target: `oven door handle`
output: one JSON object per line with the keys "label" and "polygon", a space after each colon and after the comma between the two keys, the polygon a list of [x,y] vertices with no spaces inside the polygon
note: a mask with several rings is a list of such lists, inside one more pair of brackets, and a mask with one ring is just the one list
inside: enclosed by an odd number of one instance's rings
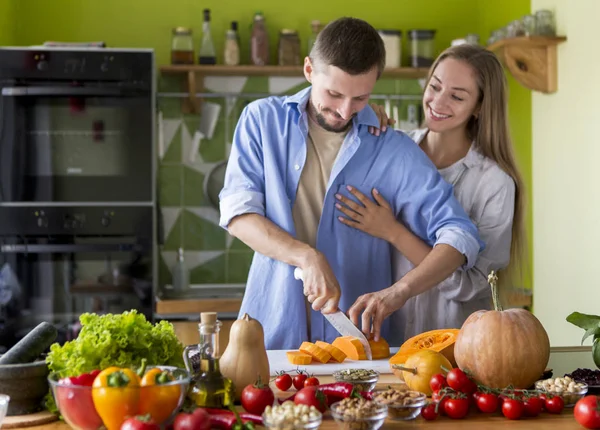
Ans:
{"label": "oven door handle", "polygon": [[79,87],[65,87],[61,86],[53,87],[31,87],[24,86],[20,87],[4,87],[1,92],[2,96],[69,96],[108,97],[123,96],[136,93],[134,90],[121,88],[101,88]]}
{"label": "oven door handle", "polygon": [[0,246],[0,253],[21,254],[61,253],[86,252],[121,252],[144,251],[144,246],[137,244],[5,244]]}

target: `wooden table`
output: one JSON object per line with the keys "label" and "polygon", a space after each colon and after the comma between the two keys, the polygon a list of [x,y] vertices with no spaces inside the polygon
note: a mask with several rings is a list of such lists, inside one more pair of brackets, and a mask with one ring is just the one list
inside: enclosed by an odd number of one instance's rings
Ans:
{"label": "wooden table", "polygon": [[[500,429],[523,430],[579,430],[583,428],[574,420],[572,408],[566,408],[561,415],[554,415],[543,412],[540,416],[533,418],[528,418],[512,421],[507,419],[499,413],[492,415],[470,412],[466,418],[461,420],[453,420],[446,417],[440,417],[436,420],[431,422],[426,421],[419,417],[412,421],[395,421],[387,420],[381,429],[419,429],[442,430],[487,430]],[[41,426],[29,427],[30,430],[70,430],[69,426],[63,422],[56,422]],[[393,375],[388,375],[381,375],[377,388],[385,388],[389,385],[399,387],[399,380]],[[337,424],[327,412],[320,428],[324,430],[338,430]],[[293,394],[293,391],[281,392],[271,383],[273,390],[278,398],[286,398]],[[319,377],[321,383],[333,382],[332,377]]]}

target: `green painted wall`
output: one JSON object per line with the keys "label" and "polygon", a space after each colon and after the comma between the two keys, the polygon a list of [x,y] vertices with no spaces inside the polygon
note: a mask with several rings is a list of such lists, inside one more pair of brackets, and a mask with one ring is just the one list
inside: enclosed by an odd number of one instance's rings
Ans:
{"label": "green painted wall", "polygon": [[15,43],[15,21],[16,15],[14,9],[17,0],[0,0],[0,46],[5,46],[10,45]]}
{"label": "green painted wall", "polygon": [[[511,131],[518,161],[524,179],[527,202],[526,225],[528,240],[530,269],[523,279],[523,286],[530,289],[533,284],[533,272],[532,268],[533,260],[533,240],[532,211],[532,164],[531,95],[531,91],[518,83],[511,75],[507,72],[509,85],[509,115]],[[531,0],[479,0],[480,27],[479,32],[486,41],[491,31],[502,27],[511,21],[530,13],[531,9]]]}
{"label": "green painted wall", "polygon": [[[423,0],[416,2],[412,0],[373,0],[367,9],[362,1],[346,0],[290,2],[283,9],[279,0],[259,0],[252,2],[240,0],[219,1],[173,0],[166,2],[159,0],[51,0],[0,0],[0,23],[10,24],[0,27],[0,42],[6,41],[21,45],[37,44],[47,40],[78,42],[104,40],[109,46],[132,47],[153,47],[156,51],[158,64],[168,64],[172,27],[188,26],[194,29],[196,48],[199,44],[203,9],[212,9],[212,29],[219,62],[222,58],[223,35],[233,19],[239,22],[243,62],[247,62],[249,29],[253,13],[259,9],[265,14],[271,39],[272,62],[275,58],[277,31],[282,28],[299,29],[304,54],[311,19],[319,19],[324,23],[343,15],[363,18],[379,28],[396,28],[404,31],[410,28],[437,28],[436,50],[438,54],[453,39],[471,32],[479,33],[485,42],[491,30],[529,12],[530,0]],[[202,141],[199,160],[191,164],[186,159],[190,141],[199,119],[194,115],[181,115],[178,100],[160,99],[160,107],[173,132],[168,139],[168,149],[160,164],[159,177],[160,200],[172,221],[162,251],[161,284],[170,282],[169,266],[179,245],[184,247],[193,267],[191,278],[193,283],[243,283],[252,253],[238,241],[228,243],[225,233],[210,221],[210,207],[201,190],[206,170],[202,163],[216,162],[226,157],[226,143],[229,139],[243,103],[240,99],[234,101],[233,108],[224,114],[226,103],[224,99],[212,100],[223,107],[213,139]],[[531,182],[531,94],[510,78],[510,121],[519,159],[529,190]],[[416,81],[381,81],[374,92],[381,94],[420,94]],[[250,78],[237,89],[243,92],[267,92],[272,84],[267,78]],[[180,90],[179,82],[161,79],[159,87],[163,90]],[[294,91],[305,85],[298,83],[279,89],[284,92]],[[403,36],[403,56],[405,61],[409,46]],[[407,104],[402,102],[398,104],[402,116]],[[528,230],[531,238],[531,217],[528,215]],[[525,279],[524,286],[530,286],[530,279]],[[28,18],[16,21],[15,16]]]}
{"label": "green painted wall", "polygon": [[105,40],[110,46],[155,47],[159,63],[168,63],[172,27],[187,26],[193,28],[197,44],[201,34],[202,10],[209,7],[212,11],[213,35],[218,53],[221,58],[225,31],[232,20],[238,20],[243,48],[243,58],[247,60],[249,28],[254,11],[261,10],[265,14],[274,52],[277,38],[277,31],[281,28],[293,28],[299,31],[304,46],[310,27],[310,21],[316,18],[326,22],[344,15],[360,17],[379,27],[397,28],[403,30],[414,27],[438,28],[438,49],[442,48],[458,35],[476,28],[477,9],[473,7],[474,0],[397,0],[392,2],[387,0],[372,0],[367,8],[365,2],[357,0],[332,0],[328,2],[313,0],[283,3],[279,0],[204,0],[124,0],[27,0],[17,2],[17,13],[29,18],[17,27],[17,39],[20,44],[40,43],[48,39],[72,41]]}

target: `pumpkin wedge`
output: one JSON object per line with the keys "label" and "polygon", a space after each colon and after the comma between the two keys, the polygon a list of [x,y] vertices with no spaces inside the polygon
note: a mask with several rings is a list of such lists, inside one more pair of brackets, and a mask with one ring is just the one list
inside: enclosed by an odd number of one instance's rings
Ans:
{"label": "pumpkin wedge", "polygon": [[346,358],[346,354],[338,348],[326,342],[322,341],[315,341],[315,345],[323,349],[328,352],[332,356],[328,362],[333,362],[342,363]]}
{"label": "pumpkin wedge", "polygon": [[331,358],[331,354],[325,350],[314,344],[305,340],[300,346],[299,351],[306,354],[311,356],[317,361],[321,363],[327,363]]}
{"label": "pumpkin wedge", "polygon": [[440,329],[428,331],[412,337],[403,343],[396,354],[390,358],[389,363],[392,371],[398,378],[403,379],[402,372],[393,368],[393,365],[403,365],[409,357],[415,353],[424,349],[428,349],[442,354],[448,359],[453,367],[457,367],[454,355],[454,346],[460,329],[449,329]]}
{"label": "pumpkin wedge", "polygon": [[308,365],[312,363],[313,358],[311,355],[298,351],[286,351],[286,356],[289,362],[294,365]]}
{"label": "pumpkin wedge", "polygon": [[378,341],[373,340],[373,335],[371,335],[368,341],[370,346],[373,360],[380,359],[388,358],[390,355],[390,348],[388,342],[384,339],[381,336]]}

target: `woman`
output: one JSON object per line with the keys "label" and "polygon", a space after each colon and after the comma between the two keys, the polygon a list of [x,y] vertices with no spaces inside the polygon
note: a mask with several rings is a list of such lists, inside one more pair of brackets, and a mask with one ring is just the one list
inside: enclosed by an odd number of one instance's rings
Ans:
{"label": "woman", "polygon": [[[453,185],[456,197],[479,230],[480,236],[486,245],[474,266],[466,271],[458,270],[441,284],[409,299],[403,307],[391,315],[393,326],[399,329],[396,338],[389,340],[392,345],[401,343],[412,336],[429,330],[443,328],[459,328],[473,311],[491,308],[491,293],[487,278],[490,271],[505,269],[499,278],[507,282],[524,256],[523,247],[524,236],[523,229],[524,198],[522,180],[513,155],[508,123],[506,85],[503,68],[494,54],[479,46],[465,44],[452,47],[443,52],[431,67],[423,98],[423,108],[425,112],[425,128],[408,133],[436,166],[444,179]],[[397,249],[394,267],[396,280],[401,278],[424,259],[431,247],[394,218],[387,202],[375,189],[372,194],[374,202],[355,189],[352,194],[363,203],[359,204],[342,197],[337,207],[341,212],[339,220],[349,226],[390,242]],[[387,115],[375,104],[376,113],[387,123]]]}

